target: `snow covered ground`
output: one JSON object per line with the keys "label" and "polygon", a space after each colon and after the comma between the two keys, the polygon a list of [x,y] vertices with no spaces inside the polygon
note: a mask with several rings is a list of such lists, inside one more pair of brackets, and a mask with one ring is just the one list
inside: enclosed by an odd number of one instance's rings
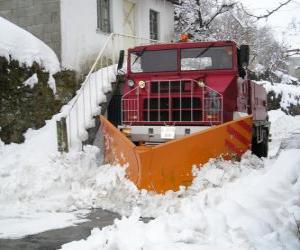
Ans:
{"label": "snow covered ground", "polygon": [[[300,245],[297,235],[296,220],[300,221],[300,149],[291,149],[279,152],[279,157],[275,157],[281,141],[300,129],[300,117],[286,116],[282,111],[271,111],[273,143],[270,145],[273,158],[261,160],[249,153],[245,154],[241,162],[224,161],[220,159],[211,160],[200,170],[195,170],[195,181],[190,188],[160,195],[137,190],[135,186],[125,178],[124,169],[117,166],[101,165],[101,154],[97,148],[92,146],[85,147],[83,152],[77,152],[61,155],[56,151],[55,120],[48,121],[45,127],[37,131],[29,130],[26,135],[26,142],[22,144],[0,145],[0,238],[15,238],[55,228],[59,228],[81,222],[89,207],[99,207],[117,212],[127,217],[117,220],[113,226],[106,227],[102,230],[94,229],[89,239],[64,245],[63,249],[142,249],[299,249]],[[156,218],[147,224],[139,221],[139,216],[150,216]]]}

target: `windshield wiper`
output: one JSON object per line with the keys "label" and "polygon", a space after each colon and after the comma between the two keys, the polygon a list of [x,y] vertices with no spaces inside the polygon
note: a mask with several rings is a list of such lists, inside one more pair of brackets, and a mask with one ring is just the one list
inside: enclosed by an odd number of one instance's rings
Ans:
{"label": "windshield wiper", "polygon": [[211,44],[198,54],[195,58],[199,58],[200,57],[205,53],[212,47],[213,47],[214,43],[211,43]]}
{"label": "windshield wiper", "polygon": [[144,53],[145,52],[147,47],[144,47],[141,51],[134,53],[136,54],[136,58],[135,59],[131,65],[134,65],[137,61]]}

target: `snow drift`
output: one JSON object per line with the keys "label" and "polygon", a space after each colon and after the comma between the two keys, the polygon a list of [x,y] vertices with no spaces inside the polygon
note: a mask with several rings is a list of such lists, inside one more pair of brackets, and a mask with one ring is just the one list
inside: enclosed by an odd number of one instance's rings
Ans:
{"label": "snow drift", "polygon": [[[24,144],[0,145],[0,208],[1,212],[0,223],[0,238],[16,238],[54,228],[64,227],[82,221],[82,216],[87,213],[86,208],[99,207],[120,213],[125,217],[113,225],[102,230],[94,229],[92,236],[85,241],[75,242],[65,245],[64,249],[92,249],[93,244],[100,248],[107,249],[123,245],[121,249],[138,249],[142,247],[149,249],[172,249],[177,248],[198,249],[201,245],[213,250],[221,247],[231,249],[249,249],[253,247],[260,249],[280,249],[281,244],[289,249],[297,249],[297,231],[294,217],[300,220],[299,209],[299,150],[290,150],[282,153],[278,160],[274,163],[272,159],[263,161],[248,153],[240,163],[216,159],[209,162],[200,170],[194,169],[195,179],[193,185],[187,189],[182,188],[179,192],[171,192],[161,195],[140,191],[126,179],[124,168],[117,166],[101,165],[101,153],[98,148],[91,146],[85,147],[83,152],[75,152],[61,155],[56,151],[55,120],[50,120],[45,127],[37,131],[28,130]],[[278,139],[290,136],[291,132],[300,129],[299,117],[290,117],[279,111],[273,111],[269,116],[273,122],[272,133]],[[157,218],[147,224],[138,220],[140,216]],[[124,243],[131,235],[137,235],[138,239]]]}
{"label": "snow drift", "polygon": [[58,59],[56,55],[52,49],[51,49],[43,42],[30,33],[21,28],[5,19],[0,16],[0,56],[6,57],[8,61],[10,58],[17,60],[22,64],[22,63],[29,67],[35,62],[38,64],[48,72],[50,73],[49,86],[55,91],[55,82],[51,75],[57,73],[60,69],[60,64]]}

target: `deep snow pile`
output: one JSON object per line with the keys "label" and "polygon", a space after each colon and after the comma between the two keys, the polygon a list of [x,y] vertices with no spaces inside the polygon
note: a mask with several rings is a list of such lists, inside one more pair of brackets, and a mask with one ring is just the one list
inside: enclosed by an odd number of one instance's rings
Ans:
{"label": "deep snow pile", "polygon": [[55,53],[43,42],[28,32],[14,24],[5,19],[0,16],[0,56],[6,57],[9,61],[11,55],[11,58],[17,60],[22,63],[29,67],[35,62],[37,63],[48,72],[50,73],[49,85],[55,92],[55,82],[52,75],[56,73],[60,70],[60,64],[58,59]]}
{"label": "deep snow pile", "polygon": [[[232,176],[221,167],[222,163],[217,161],[207,164],[213,177],[216,171],[222,171],[223,185],[212,183],[211,187],[184,197],[174,206],[170,207],[168,213],[162,213],[156,218],[148,223],[140,222],[141,210],[136,208],[130,217],[115,221],[114,225],[106,227],[101,230],[95,228],[87,239],[63,245],[62,249],[66,250],[101,249],[122,249],[126,250],[143,249],[232,249],[258,249],[262,250],[279,249],[300,249],[300,244],[296,223],[300,221],[300,149],[284,151],[274,163],[266,161],[264,166],[259,160],[255,162],[250,155],[246,155],[240,164],[227,167],[239,173],[239,178],[235,180],[230,180]],[[194,186],[205,181],[209,182],[209,178],[195,178]]]}
{"label": "deep snow pile", "polygon": [[[281,172],[276,172],[272,180],[273,172],[268,173],[274,168],[272,160],[265,161],[265,168],[263,162],[254,156],[246,154],[241,163],[228,161],[224,161],[220,159],[210,161],[200,171],[195,170],[196,179],[191,187],[177,192],[169,192],[164,195],[153,194],[137,190],[135,186],[125,178],[125,170],[119,166],[100,165],[101,155],[97,148],[91,146],[85,147],[83,152],[61,155],[56,151],[55,120],[50,120],[44,128],[36,131],[31,130],[27,132],[25,144],[0,145],[0,237],[20,237],[54,228],[63,227],[79,222],[87,211],[82,209],[97,207],[105,208],[129,216],[135,208],[138,208],[133,216],[118,223],[127,227],[129,222],[151,234],[147,225],[141,224],[136,219],[137,214],[161,218],[151,222],[159,226],[154,230],[164,229],[167,236],[163,239],[164,243],[168,242],[174,247],[172,240],[179,232],[189,242],[190,237],[197,235],[197,241],[202,242],[199,238],[214,240],[224,234],[224,245],[230,238],[233,245],[243,241],[247,244],[258,244],[256,238],[266,234],[276,245],[282,237],[292,236],[288,242],[294,242],[295,228],[291,218],[284,211],[282,219],[277,212],[271,209],[286,207],[288,212],[294,210],[287,201],[294,198],[297,185],[289,185],[289,177],[280,182],[275,177],[285,174]],[[289,136],[292,131],[300,130],[300,117],[290,117],[279,111],[271,111],[270,116],[273,123],[272,132],[277,141]],[[113,237],[117,241],[122,242],[120,238],[123,234],[116,225],[97,234],[96,245],[103,240]],[[299,155],[299,151],[291,151],[288,161],[283,165],[293,173]],[[266,218],[269,231],[257,229],[265,225],[259,215],[259,210],[264,215],[268,213],[273,215]],[[226,206],[228,202],[228,214],[220,214],[218,205]],[[175,221],[179,218],[186,224],[184,232],[178,229],[182,226]],[[275,202],[264,201],[259,194],[263,193]],[[147,237],[143,235],[139,244],[147,245]],[[240,217],[235,220],[230,217],[230,212],[237,213]],[[259,184],[265,182],[268,177],[271,186],[263,186]],[[250,197],[244,201],[246,205],[240,203],[241,196]],[[170,225],[171,221],[179,231],[174,232]],[[89,250],[90,241],[81,243]],[[274,228],[273,220],[279,223],[278,230]],[[296,200],[293,205],[296,212],[299,205]],[[219,223],[220,227],[213,227],[213,223]],[[191,225],[187,222],[195,220],[195,224]],[[281,189],[288,190],[283,195]],[[234,229],[241,226],[242,231]],[[205,204],[211,209],[206,211]],[[196,217],[187,216],[194,213]],[[195,219],[201,218],[201,223]],[[274,229],[274,235],[269,234]],[[283,235],[280,230],[287,232]],[[291,226],[284,227],[284,223]],[[222,243],[215,241],[216,245]],[[191,205],[195,202],[195,208]],[[295,211],[295,217],[299,218]],[[216,213],[214,207],[216,202]],[[255,206],[250,209],[251,204]],[[297,183],[296,179],[292,180]]]}

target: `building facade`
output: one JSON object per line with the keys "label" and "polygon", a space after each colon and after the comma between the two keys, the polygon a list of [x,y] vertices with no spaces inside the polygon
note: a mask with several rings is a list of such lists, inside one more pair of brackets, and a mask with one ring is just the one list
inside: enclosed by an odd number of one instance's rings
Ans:
{"label": "building facade", "polygon": [[176,1],[158,0],[0,0],[0,16],[5,18],[30,32],[43,41],[56,52],[61,61],[63,67],[81,71],[82,66],[93,60],[110,33],[117,33],[164,41],[169,41],[173,39],[174,33],[174,11],[173,4]]}

